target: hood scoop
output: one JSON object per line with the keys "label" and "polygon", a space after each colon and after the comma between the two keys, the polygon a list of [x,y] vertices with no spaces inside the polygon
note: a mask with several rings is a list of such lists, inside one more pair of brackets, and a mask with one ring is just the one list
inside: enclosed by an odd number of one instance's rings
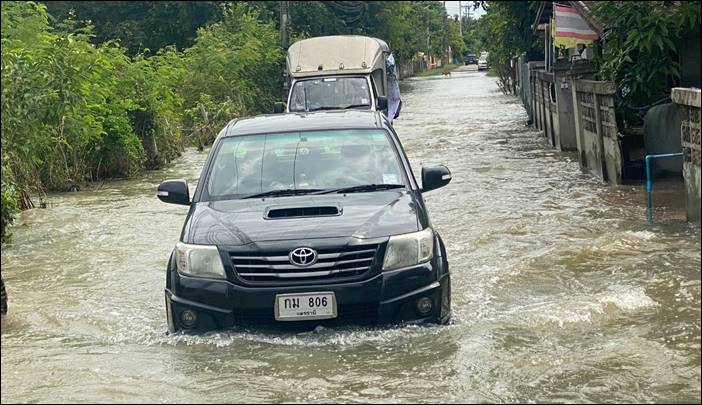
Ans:
{"label": "hood scoop", "polygon": [[282,206],[268,207],[265,212],[264,219],[270,219],[268,220],[278,219],[301,218],[315,217],[338,216],[342,214],[342,208],[338,205],[328,205],[324,206]]}

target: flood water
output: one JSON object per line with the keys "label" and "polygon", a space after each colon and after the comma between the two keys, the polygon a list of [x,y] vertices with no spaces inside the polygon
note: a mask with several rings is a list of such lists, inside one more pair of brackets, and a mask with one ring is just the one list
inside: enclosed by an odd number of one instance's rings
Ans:
{"label": "flood water", "polygon": [[605,186],[579,170],[576,155],[553,151],[539,132],[525,126],[526,114],[517,99],[500,94],[494,79],[474,71],[445,77],[414,79],[403,82],[403,110],[395,125],[418,178],[421,162],[444,162],[454,172],[449,186],[426,195],[433,224],[446,241],[452,274],[453,322],[450,326],[328,329],[298,334],[234,330],[195,335],[166,335],[164,303],[165,268],[168,255],[178,239],[187,208],[160,203],[155,196],[155,186],[165,178],[187,178],[193,189],[206,155],[190,149],[172,166],[131,180],[107,182],[90,190],[47,196],[52,207],[22,212],[13,228],[13,242],[2,247],[2,272],[9,295],[9,314],[2,319],[1,402],[621,402],[700,402],[700,227],[686,223],[679,204],[657,204],[655,225],[647,225],[643,186]]}

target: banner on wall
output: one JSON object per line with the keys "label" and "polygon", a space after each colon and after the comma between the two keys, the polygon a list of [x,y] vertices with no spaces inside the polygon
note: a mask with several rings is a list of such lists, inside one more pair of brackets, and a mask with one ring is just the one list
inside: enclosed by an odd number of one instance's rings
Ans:
{"label": "banner on wall", "polygon": [[589,45],[594,41],[598,39],[598,34],[590,28],[590,27],[578,12],[572,7],[558,5],[554,3],[553,17],[551,27],[551,33],[553,40],[553,45],[556,47],[575,48],[577,44]]}

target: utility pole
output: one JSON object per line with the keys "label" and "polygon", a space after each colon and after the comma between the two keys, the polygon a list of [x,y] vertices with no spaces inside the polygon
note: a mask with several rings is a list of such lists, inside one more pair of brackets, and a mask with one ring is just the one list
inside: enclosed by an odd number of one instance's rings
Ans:
{"label": "utility pole", "polygon": [[463,38],[463,25],[462,12],[461,1],[458,2],[459,20],[459,30],[461,38]]}
{"label": "utility pole", "polygon": [[[469,4],[463,5],[463,9],[465,9],[464,14],[465,18],[466,28],[469,29],[471,25],[470,24],[471,17],[470,6],[471,8],[470,3]],[[462,22],[462,27],[463,25],[463,20]]]}
{"label": "utility pole", "polygon": [[426,69],[429,70],[431,62],[430,63],[431,53],[431,48],[430,35],[430,31],[428,27],[427,28],[427,52],[426,56],[427,60],[427,64]]}
{"label": "utility pole", "polygon": [[468,5],[464,5],[463,7],[465,10],[465,15],[467,20],[469,20],[471,18],[470,13],[471,15],[470,8],[470,4],[466,4]]}
{"label": "utility pole", "polygon": [[444,19],[444,30],[442,44],[443,58],[446,64],[450,63],[448,52],[448,18],[446,18],[448,14],[446,11],[445,5],[446,1],[444,0],[443,3],[443,8],[445,12],[446,15]]}
{"label": "utility pole", "polygon": [[[281,46],[284,52],[287,52],[289,45],[290,4],[290,1],[280,1],[280,32]],[[287,97],[289,88],[288,81],[289,83],[287,68],[284,64],[283,69],[283,80],[282,99],[287,101]]]}

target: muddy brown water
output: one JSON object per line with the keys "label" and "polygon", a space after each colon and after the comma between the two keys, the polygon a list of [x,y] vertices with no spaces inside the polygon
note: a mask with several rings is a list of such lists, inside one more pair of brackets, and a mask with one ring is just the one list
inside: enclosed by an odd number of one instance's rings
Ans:
{"label": "muddy brown water", "polygon": [[700,402],[700,227],[686,223],[677,197],[657,206],[655,226],[646,225],[643,186],[606,187],[579,170],[575,155],[554,151],[536,131],[525,126],[526,114],[516,99],[500,94],[493,80],[478,72],[456,73],[449,77],[414,79],[403,83],[403,111],[395,125],[418,177],[421,162],[445,162],[454,174],[451,185],[426,195],[434,226],[446,240],[453,279],[453,322],[452,326],[330,329],[296,334],[233,330],[194,335],[166,335],[163,292],[166,259],[178,238],[187,208],[159,203],[154,188],[164,178],[187,178],[193,188],[206,155],[190,149],[170,167],[131,180],[107,182],[91,190],[49,195],[50,208],[21,212],[13,231],[13,243],[2,246],[2,271],[10,298],[9,314],[2,319],[1,402],[433,402]]}

